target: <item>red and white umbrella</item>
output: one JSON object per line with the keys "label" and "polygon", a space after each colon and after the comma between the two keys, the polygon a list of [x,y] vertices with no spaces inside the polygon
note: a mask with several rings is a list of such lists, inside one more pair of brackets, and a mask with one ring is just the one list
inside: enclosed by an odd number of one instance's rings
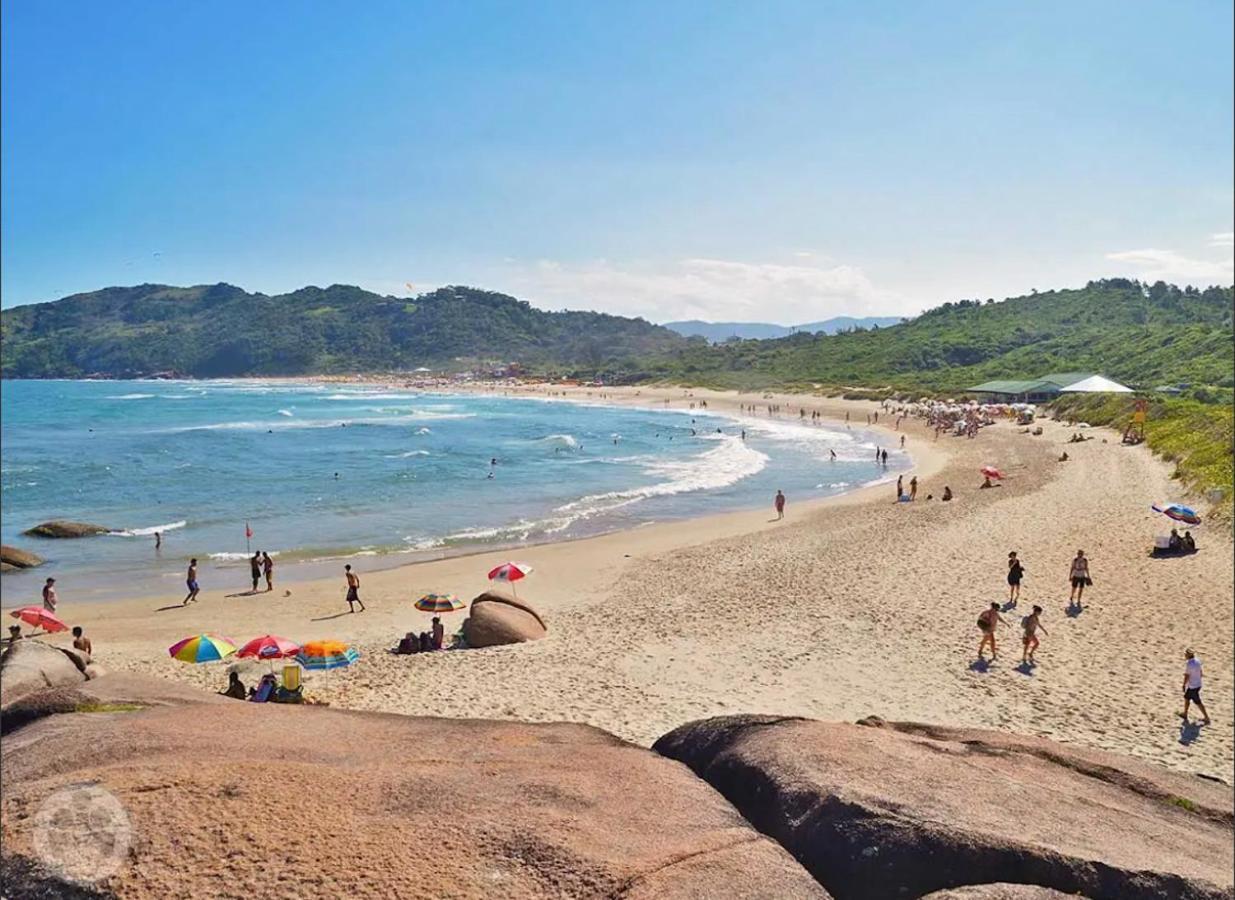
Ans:
{"label": "red and white umbrella", "polygon": [[288,639],[272,635],[265,635],[253,639],[246,643],[236,652],[236,656],[269,660],[273,672],[273,660],[295,657],[301,650],[300,645]]}
{"label": "red and white umbrella", "polygon": [[981,467],[980,472],[985,476],[992,479],[1001,480],[1004,476],[1000,470],[990,465]]}
{"label": "red and white umbrella", "polygon": [[26,606],[11,612],[11,616],[35,627],[41,627],[44,631],[49,633],[68,630],[68,626],[56,616],[41,606]]}
{"label": "red and white umbrella", "polygon": [[511,584],[514,592],[514,582],[521,580],[531,574],[533,570],[531,566],[524,563],[508,562],[496,567],[489,571],[488,576],[489,581],[503,581]]}

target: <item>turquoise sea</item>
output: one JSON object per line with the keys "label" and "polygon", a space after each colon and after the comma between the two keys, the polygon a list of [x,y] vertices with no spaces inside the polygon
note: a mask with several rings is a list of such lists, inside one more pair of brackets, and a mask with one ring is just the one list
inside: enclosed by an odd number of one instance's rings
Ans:
{"label": "turquoise sea", "polygon": [[[48,566],[3,576],[6,606],[36,597],[44,576],[56,575],[61,597],[84,600],[180,590],[185,562],[193,555],[201,559],[203,588],[242,586],[247,579],[245,523],[253,530],[252,547],[272,553],[281,579],[290,568],[354,557],[366,569],[471,549],[577,537],[639,525],[770,504],[778,488],[793,502],[834,494],[886,477],[909,465],[908,456],[893,450],[887,470],[874,463],[875,435],[837,423],[803,424],[758,416],[735,418],[697,411],[631,408],[523,398],[262,381],[4,381],[2,390],[2,538],[46,557]],[[107,525],[112,534],[76,540],[48,540],[21,536],[22,530],[53,517]],[[154,531],[163,532],[163,548],[154,551]]]}

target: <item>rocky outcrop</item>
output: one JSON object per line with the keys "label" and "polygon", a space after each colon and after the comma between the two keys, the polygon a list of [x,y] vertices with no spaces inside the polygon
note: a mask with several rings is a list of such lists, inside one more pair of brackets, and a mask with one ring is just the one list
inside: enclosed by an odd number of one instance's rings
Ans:
{"label": "rocky outcrop", "polygon": [[781,843],[840,900],[915,897],[946,888],[1007,882],[1039,886],[1099,900],[1233,897],[1232,795],[1229,787],[1211,780],[1175,773],[1134,759],[1040,739],[1000,733],[868,720],[856,725],[764,716],[732,716],[689,723],[658,739],[653,749],[690,767],[732,802],[752,824]]}
{"label": "rocky outcrop", "polygon": [[999,883],[995,884],[974,885],[937,891],[925,896],[920,900],[1087,900],[1080,895],[1064,893],[1048,888],[1033,885]]}
{"label": "rocky outcrop", "polygon": [[45,561],[35,554],[10,545],[0,545],[0,571],[9,571],[35,567],[40,565]]}
{"label": "rocky outcrop", "polygon": [[[211,884],[206,892],[253,899],[309,895],[428,898],[624,898],[628,900],[703,900],[716,897],[773,900],[828,898],[826,891],[779,846],[750,827],[722,797],[679,765],[589,726],[407,717],[312,707],[220,701],[204,713],[200,704],[153,707],[130,682],[119,694],[147,708],[129,710],[116,703],[37,720],[5,737],[0,806],[5,824],[4,879],[52,897],[63,874],[40,863],[33,843],[38,811],[53,793],[71,785],[110,793],[124,812],[132,839],[110,878],[93,886],[103,893],[138,899],[183,896],[188,885]],[[83,690],[102,691],[114,676],[103,676]],[[117,819],[99,816],[95,833]]]}
{"label": "rocky outcrop", "polygon": [[548,630],[537,612],[526,601],[492,592],[485,592],[472,601],[468,617],[463,624],[463,633],[468,646],[480,648],[524,642],[543,638]]}
{"label": "rocky outcrop", "polygon": [[29,536],[49,538],[76,538],[108,533],[111,529],[98,525],[65,520],[52,520],[32,527],[23,533]]}
{"label": "rocky outcrop", "polygon": [[51,688],[79,685],[86,681],[88,657],[83,661],[84,655],[37,640],[25,638],[11,644],[0,657],[0,708],[23,696]]}

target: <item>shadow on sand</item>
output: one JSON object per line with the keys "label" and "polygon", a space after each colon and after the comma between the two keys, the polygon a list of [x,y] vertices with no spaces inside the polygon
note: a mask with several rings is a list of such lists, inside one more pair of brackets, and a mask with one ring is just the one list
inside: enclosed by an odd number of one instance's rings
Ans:
{"label": "shadow on sand", "polygon": [[348,615],[354,614],[355,610],[349,610],[334,614],[313,618],[309,620],[315,622],[337,619]]}
{"label": "shadow on sand", "polygon": [[991,666],[991,662],[984,658],[979,658],[970,663],[969,670],[980,673],[984,673],[988,672]]}
{"label": "shadow on sand", "polygon": [[1200,736],[1202,724],[1191,722],[1181,722],[1179,741],[1180,745],[1190,745]]}

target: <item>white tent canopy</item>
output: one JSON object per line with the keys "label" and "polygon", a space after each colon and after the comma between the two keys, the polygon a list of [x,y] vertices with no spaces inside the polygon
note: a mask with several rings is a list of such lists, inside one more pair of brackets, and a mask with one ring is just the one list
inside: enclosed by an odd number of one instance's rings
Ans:
{"label": "white tent canopy", "polygon": [[1074,392],[1101,393],[1133,393],[1132,389],[1099,375],[1094,375],[1062,388],[1061,391],[1065,393]]}

